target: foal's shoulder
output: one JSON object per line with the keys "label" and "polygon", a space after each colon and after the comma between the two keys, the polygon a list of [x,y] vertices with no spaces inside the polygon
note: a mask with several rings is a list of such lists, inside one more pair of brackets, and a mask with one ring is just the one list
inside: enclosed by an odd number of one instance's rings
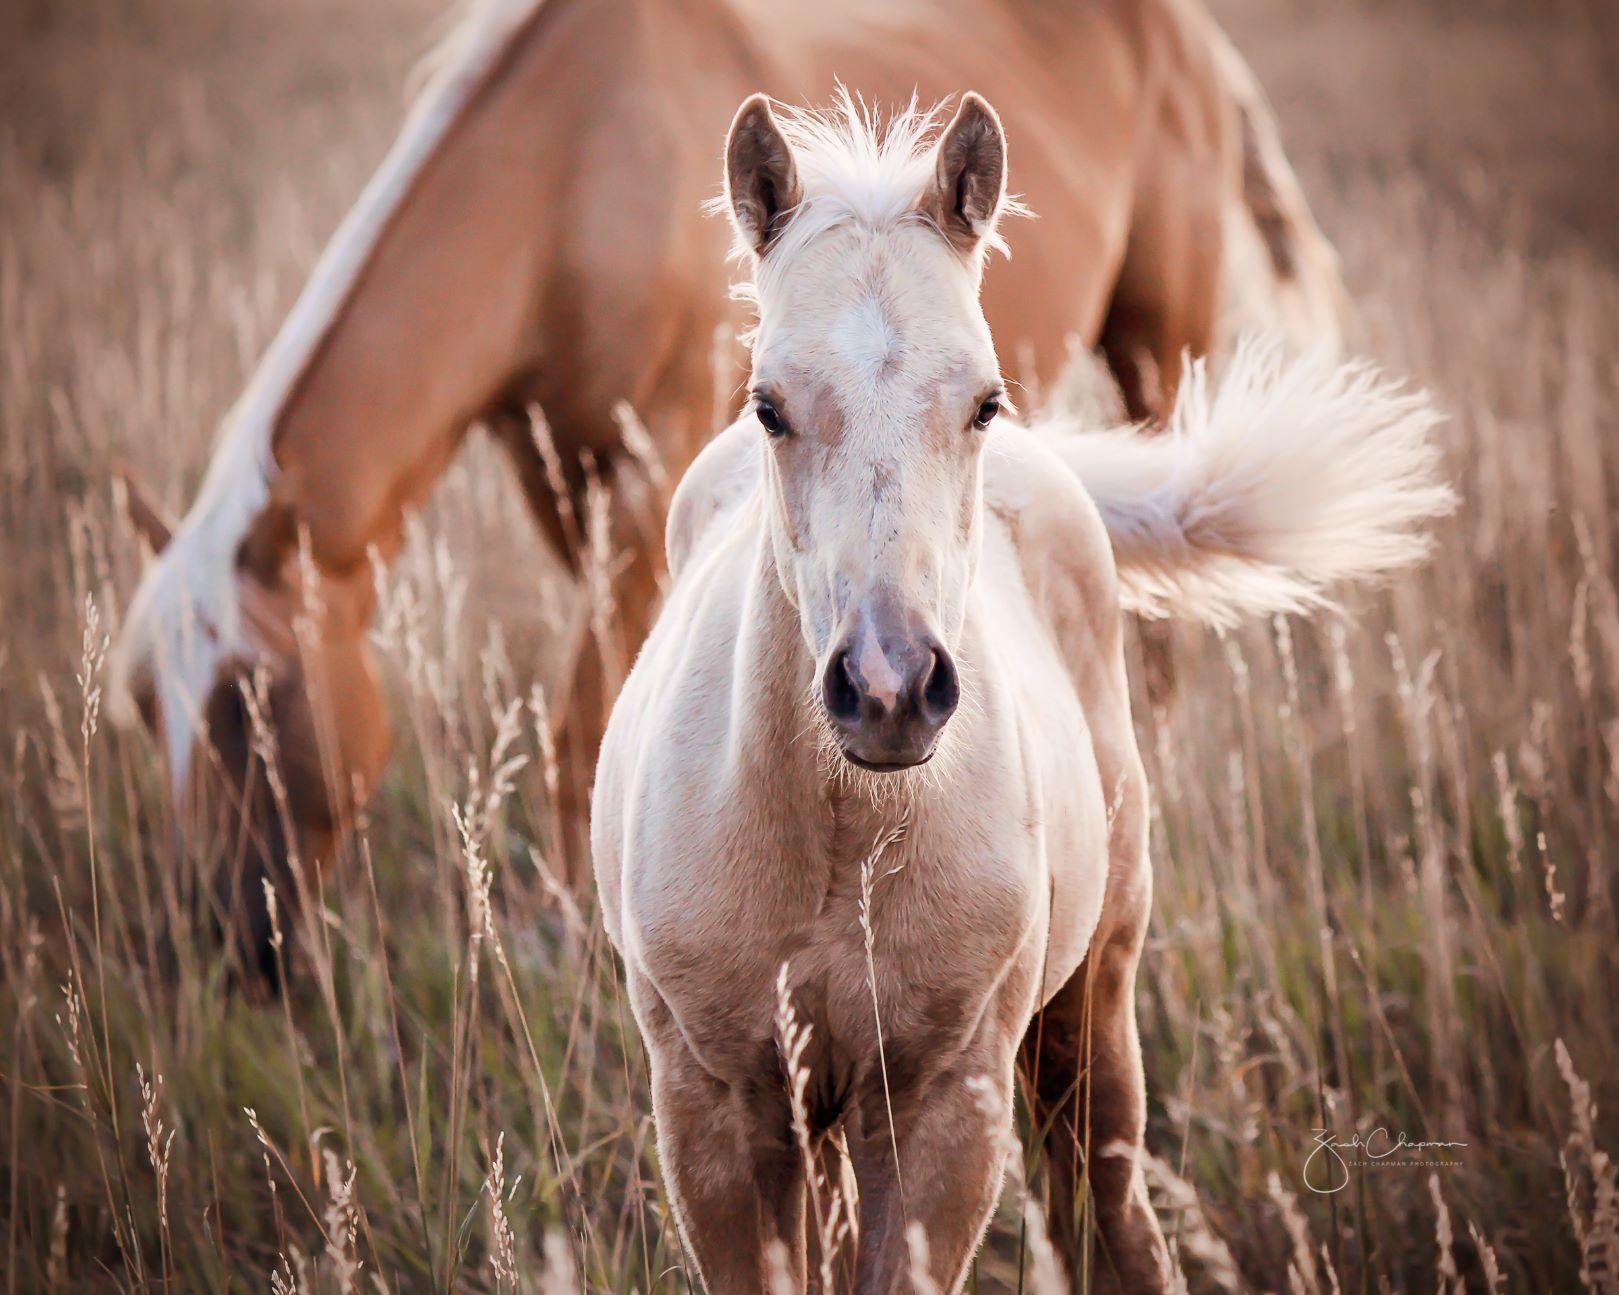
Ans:
{"label": "foal's shoulder", "polygon": [[1102,516],[1076,474],[1054,453],[1041,435],[1009,422],[998,430],[985,461],[986,520],[1006,538],[1000,546],[1003,562],[1016,562],[1017,579],[1001,585],[1010,597],[1027,597],[1029,608],[1048,629],[1062,659],[1066,661],[1087,712],[1097,724],[1113,700],[1126,695],[1121,652],[1123,621],[1113,549]]}
{"label": "foal's shoulder", "polygon": [[701,451],[682,478],[671,501],[666,528],[666,555],[671,576],[676,576],[708,532],[713,522],[750,491],[757,477],[760,447],[757,422],[750,417],[740,419],[716,435]]}
{"label": "foal's shoulder", "polygon": [[985,462],[985,502],[990,515],[1006,530],[1032,588],[1057,575],[1074,584],[1091,602],[1116,602],[1116,577],[1111,544],[1101,515],[1073,471],[1046,444],[1039,435],[1009,420],[992,435]]}

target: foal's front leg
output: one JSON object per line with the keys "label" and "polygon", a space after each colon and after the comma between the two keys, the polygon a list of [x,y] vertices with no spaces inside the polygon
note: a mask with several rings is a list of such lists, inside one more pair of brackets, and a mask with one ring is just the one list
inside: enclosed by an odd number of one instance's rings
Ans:
{"label": "foal's front leg", "polygon": [[893,1135],[881,1087],[862,1106],[859,1136],[850,1146],[860,1194],[860,1227],[856,1288],[858,1295],[883,1295],[914,1290],[914,1279],[909,1232],[920,1231],[926,1260],[925,1274],[943,1293],[958,1291],[1001,1193],[1008,1149],[1012,1146],[1012,1061],[1009,1048],[969,1049],[969,1055],[946,1072],[906,1093],[893,1093]]}
{"label": "foal's front leg", "polygon": [[[803,1166],[791,1133],[785,1093],[777,1101],[766,1085],[750,1091],[719,1081],[699,1064],[661,1003],[645,1011],[645,994],[638,995],[651,1065],[652,1096],[661,1168],[680,1228],[708,1295],[757,1295],[772,1290],[784,1260],[793,1291],[805,1289]],[[769,1249],[778,1241],[784,1248],[773,1264]]]}

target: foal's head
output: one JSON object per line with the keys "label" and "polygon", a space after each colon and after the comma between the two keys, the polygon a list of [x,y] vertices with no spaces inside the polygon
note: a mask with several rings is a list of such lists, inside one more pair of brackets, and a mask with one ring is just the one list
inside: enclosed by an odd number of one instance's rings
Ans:
{"label": "foal's head", "polygon": [[1005,141],[997,115],[984,100],[970,93],[936,143],[926,144],[930,118],[907,112],[883,130],[846,99],[840,117],[776,116],[763,95],[744,102],[732,126],[726,149],[727,200],[740,240],[754,263],[758,321],[752,348],[751,402],[769,449],[765,456],[775,565],[816,664],[819,698],[844,756],[864,769],[896,771],[928,760],[961,695],[955,653],[978,551],[982,453],[987,429],[1005,398],[997,359],[978,299],[983,259],[1005,201]]}

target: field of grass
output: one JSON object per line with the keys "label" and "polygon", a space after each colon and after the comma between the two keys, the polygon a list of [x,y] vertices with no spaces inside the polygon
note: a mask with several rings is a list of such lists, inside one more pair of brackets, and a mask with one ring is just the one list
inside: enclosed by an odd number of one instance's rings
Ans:
{"label": "field of grass", "polygon": [[[392,673],[397,754],[365,823],[286,939],[286,994],[240,987],[209,928],[210,845],[176,840],[153,744],[105,722],[105,650],[138,571],[109,483],[125,460],[177,511],[195,488],[217,422],[399,120],[407,71],[439,21],[431,0],[24,2],[0,12],[0,1113],[0,1269],[8,1290],[689,1290],[657,1173],[642,1055],[599,920],[554,883],[564,864],[545,697],[574,595],[532,536],[503,462],[477,445],[455,466],[390,575],[377,633]],[[1619,360],[1619,256],[1610,209],[1619,155],[1619,42],[1584,3],[1528,8],[1234,0],[1218,8],[1274,93],[1286,136],[1360,307],[1359,346],[1434,391],[1451,418],[1441,434],[1464,507],[1443,526],[1431,566],[1332,618],[1258,625],[1230,638],[1182,634],[1178,701],[1137,718],[1155,794],[1156,913],[1140,984],[1155,1198],[1190,1290],[1619,1290],[1619,885]],[[1312,1192],[1304,1168],[1320,1130],[1463,1144],[1357,1170],[1342,1193]],[[1016,1172],[970,1290],[1042,1289]]]}

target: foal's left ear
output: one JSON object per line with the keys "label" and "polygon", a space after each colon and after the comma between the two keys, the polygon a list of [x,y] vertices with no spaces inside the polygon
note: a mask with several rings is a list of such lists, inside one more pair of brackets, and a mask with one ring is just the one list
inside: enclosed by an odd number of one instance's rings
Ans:
{"label": "foal's left ear", "polygon": [[744,241],[756,255],[763,255],[801,198],[796,168],[791,150],[771,110],[767,95],[753,94],[741,105],[728,133],[725,157],[726,196],[734,222]]}
{"label": "foal's left ear", "polygon": [[993,107],[981,96],[970,91],[964,95],[955,116],[941,136],[935,150],[935,173],[932,187],[923,197],[921,207],[959,251],[966,255],[976,249],[993,230],[1006,193],[1006,144],[1001,122]]}

